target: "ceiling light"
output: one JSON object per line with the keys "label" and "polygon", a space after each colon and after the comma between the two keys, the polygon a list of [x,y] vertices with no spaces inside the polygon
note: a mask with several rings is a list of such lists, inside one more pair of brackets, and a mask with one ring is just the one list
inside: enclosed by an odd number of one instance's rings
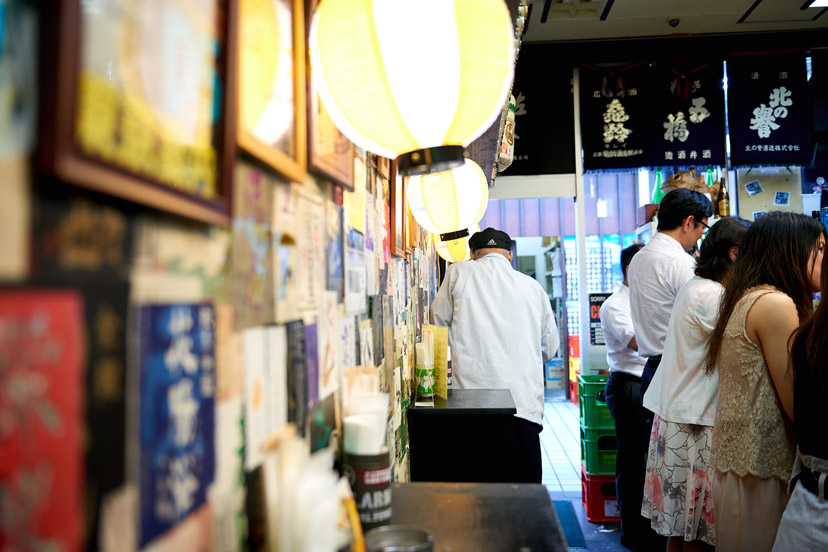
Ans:
{"label": "ceiling light", "polygon": [[807,7],[812,8],[818,8],[816,7],[823,8],[828,7],[828,0],[815,0]]}
{"label": "ceiling light", "polygon": [[465,234],[454,237],[448,235],[446,240],[441,240],[441,235],[433,234],[433,239],[435,247],[439,256],[450,263],[458,262],[470,259],[469,239],[471,235],[480,231],[479,224],[474,224],[466,229],[456,234]]}

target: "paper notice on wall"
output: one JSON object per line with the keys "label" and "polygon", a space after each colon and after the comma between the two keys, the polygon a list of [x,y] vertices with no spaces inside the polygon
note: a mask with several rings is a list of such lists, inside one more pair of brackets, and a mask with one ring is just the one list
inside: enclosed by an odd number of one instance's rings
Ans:
{"label": "paper notice on wall", "polygon": [[337,350],[338,343],[337,334],[337,294],[333,291],[323,293],[320,305],[320,314],[318,324],[319,388],[319,397],[325,397],[337,390],[340,384],[341,360]]}
{"label": "paper notice on wall", "polygon": [[364,235],[354,229],[347,229],[344,240],[345,250],[345,309],[347,314],[360,314],[365,311],[367,291],[366,285],[364,241]]}
{"label": "paper notice on wall", "polygon": [[428,325],[423,325],[422,330],[423,338],[424,342],[428,331],[433,337],[433,347],[435,378],[435,382],[434,393],[443,399],[447,399],[447,358],[448,336],[448,329],[442,326]]}
{"label": "paper notice on wall", "polygon": [[297,228],[297,239],[299,250],[298,262],[296,268],[298,285],[298,307],[303,311],[316,308],[318,298],[326,286],[327,265],[325,261],[324,248],[325,232],[325,213],[323,199],[317,195],[303,192],[298,194],[299,224]]}
{"label": "paper notice on wall", "polygon": [[359,341],[360,345],[360,364],[374,366],[373,335],[372,325],[370,319],[360,322],[359,333],[360,337]]}
{"label": "paper notice on wall", "polygon": [[266,436],[265,403],[265,333],[263,328],[257,327],[243,330],[245,391],[244,397],[245,417],[245,468],[249,471],[261,465],[265,448]]}
{"label": "paper notice on wall", "polygon": [[337,324],[337,340],[336,351],[338,359],[338,365],[344,369],[349,367],[358,365],[357,346],[358,339],[357,334],[358,328],[355,316],[346,316],[338,319]]}
{"label": "paper notice on wall", "polygon": [[354,191],[344,191],[343,196],[343,206],[346,218],[346,224],[358,232],[364,234],[366,225],[366,196],[365,181],[366,177],[365,164],[361,157],[354,156]]}
{"label": "paper notice on wall", "polygon": [[29,190],[29,176],[28,161],[26,157],[14,157],[0,162],[0,172],[3,176],[3,201],[0,201],[0,220],[3,220],[3,232],[0,232],[0,280],[19,280],[24,278],[28,270],[29,229],[31,206],[31,198]]}

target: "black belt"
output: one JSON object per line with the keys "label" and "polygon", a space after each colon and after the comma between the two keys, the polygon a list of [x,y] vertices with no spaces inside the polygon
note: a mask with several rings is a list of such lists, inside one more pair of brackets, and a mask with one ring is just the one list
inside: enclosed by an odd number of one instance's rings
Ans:
{"label": "black belt", "polygon": [[654,362],[660,362],[662,359],[662,355],[656,355],[648,357],[648,360],[650,360]]}
{"label": "black belt", "polygon": [[823,485],[823,491],[820,497],[818,481],[821,475],[819,472],[815,472],[811,470],[806,466],[802,465],[802,470],[796,477],[796,479],[805,489],[823,499],[823,500],[827,499],[825,485]]}
{"label": "black belt", "polygon": [[634,381],[632,382],[641,383],[641,377],[626,372],[620,371],[612,371],[610,374],[611,377],[616,378],[623,380]]}

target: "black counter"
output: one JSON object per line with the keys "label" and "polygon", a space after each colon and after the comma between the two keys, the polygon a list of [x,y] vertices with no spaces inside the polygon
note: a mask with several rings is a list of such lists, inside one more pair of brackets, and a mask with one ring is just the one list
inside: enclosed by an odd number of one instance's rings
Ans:
{"label": "black counter", "polygon": [[516,552],[563,551],[568,550],[563,532],[546,488],[541,485],[518,484],[414,483],[393,484],[392,493],[392,524],[416,526],[429,532],[434,540],[434,552]]}
{"label": "black counter", "polygon": [[415,406],[408,409],[411,481],[483,482],[512,482],[514,470],[512,456],[514,445],[514,416],[516,408],[509,389],[479,390],[455,389],[448,399],[435,398],[433,406]]}

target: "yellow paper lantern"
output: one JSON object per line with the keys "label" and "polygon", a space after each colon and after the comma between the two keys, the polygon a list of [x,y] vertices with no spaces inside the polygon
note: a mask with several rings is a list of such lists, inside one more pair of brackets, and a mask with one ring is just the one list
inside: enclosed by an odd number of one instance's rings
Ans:
{"label": "yellow paper lantern", "polygon": [[468,234],[457,239],[441,241],[439,235],[432,234],[435,247],[439,256],[450,263],[468,260],[470,259],[469,238],[475,233],[480,231],[479,224],[474,224],[468,228]]}
{"label": "yellow paper lantern", "polygon": [[462,148],[482,134],[500,115],[512,82],[515,56],[514,33],[508,9],[503,0],[325,0],[320,3],[312,22],[309,45],[314,86],[335,124],[353,143],[386,158],[400,158],[398,166],[401,173],[407,175],[441,171],[462,164]]}
{"label": "yellow paper lantern", "polygon": [[467,158],[462,166],[441,173],[411,176],[408,181],[407,195],[409,207],[416,221],[426,230],[435,234],[443,234],[457,231],[466,228],[480,220],[483,216],[487,207],[488,197],[488,184],[481,167]]}

